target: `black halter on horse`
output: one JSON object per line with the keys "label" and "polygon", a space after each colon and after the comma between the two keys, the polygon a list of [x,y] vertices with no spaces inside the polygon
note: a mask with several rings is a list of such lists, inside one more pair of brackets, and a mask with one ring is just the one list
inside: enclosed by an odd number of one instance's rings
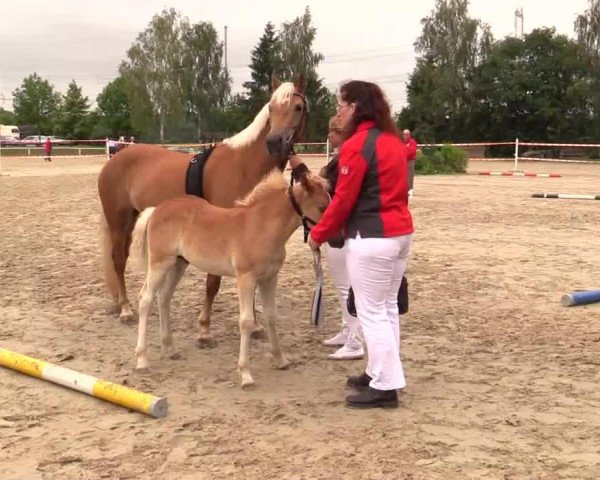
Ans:
{"label": "black halter on horse", "polygon": [[[301,219],[304,230],[304,243],[308,242],[308,237],[311,227],[318,223],[305,215],[304,214],[293,193],[293,176],[290,180],[290,184],[287,193],[294,210]],[[302,117],[298,125],[298,128],[289,136],[287,140],[291,147],[290,150],[290,155],[296,155],[294,148],[294,140],[299,131],[302,130],[306,123],[309,111],[309,105],[305,96],[295,92],[292,96],[297,96],[303,100],[303,108]],[[286,159],[287,164],[288,159]]]}

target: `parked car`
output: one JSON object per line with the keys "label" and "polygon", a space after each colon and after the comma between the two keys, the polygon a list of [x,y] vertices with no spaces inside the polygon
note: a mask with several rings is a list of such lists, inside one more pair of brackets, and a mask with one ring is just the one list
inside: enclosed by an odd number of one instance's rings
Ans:
{"label": "parked car", "polygon": [[46,141],[47,136],[43,135],[33,135],[25,137],[21,140],[21,144],[24,146],[38,146]]}
{"label": "parked car", "polygon": [[0,144],[2,147],[17,146],[21,145],[21,144],[20,140],[16,139],[12,136],[0,136]]}
{"label": "parked car", "polygon": [[[43,144],[46,140],[49,137],[45,135],[32,135],[28,136],[21,140],[21,145],[26,146],[39,146]],[[60,143],[66,143],[67,141],[59,138],[55,136],[49,136],[51,140],[53,144]]]}

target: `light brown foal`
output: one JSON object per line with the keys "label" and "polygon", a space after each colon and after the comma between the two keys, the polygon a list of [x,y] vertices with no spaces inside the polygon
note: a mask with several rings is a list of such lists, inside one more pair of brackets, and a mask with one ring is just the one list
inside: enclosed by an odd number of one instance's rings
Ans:
{"label": "light brown foal", "polygon": [[212,275],[236,277],[239,297],[241,342],[238,365],[242,388],[254,384],[249,368],[248,346],[253,324],[253,310],[254,294],[257,284],[260,291],[269,341],[278,369],[286,368],[288,363],[281,351],[275,325],[276,315],[276,289],[278,274],[285,260],[285,244],[304,218],[318,221],[330,201],[326,181],[318,176],[309,174],[289,189],[281,172],[277,170],[256,186],[246,199],[237,203],[236,207],[226,209],[214,206],[202,199],[191,196],[183,196],[168,200],[143,211],[136,223],[132,237],[131,254],[135,267],[147,270],[146,280],[140,293],[138,339],[135,352],[138,370],[147,368],[146,340],[147,318],[155,297],[158,292],[163,356],[175,357],[170,326],[170,302],[176,287],[189,263]]}

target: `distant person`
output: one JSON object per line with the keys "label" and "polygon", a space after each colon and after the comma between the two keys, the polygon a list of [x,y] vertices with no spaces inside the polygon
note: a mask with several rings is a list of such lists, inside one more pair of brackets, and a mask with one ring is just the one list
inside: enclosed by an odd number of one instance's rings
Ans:
{"label": "distant person", "polygon": [[403,132],[403,138],[407,148],[408,174],[408,192],[410,198],[413,194],[413,187],[415,171],[415,166],[417,154],[417,143],[415,139],[411,136],[410,130],[406,129]]}
{"label": "distant person", "polygon": [[121,135],[119,138],[119,142],[121,143],[125,143],[125,139],[124,135]]}
{"label": "distant person", "polygon": [[117,142],[114,140],[109,138],[107,143],[108,143],[109,154],[109,158],[113,158],[111,157],[116,153],[117,149]]}
{"label": "distant person", "polygon": [[132,134],[132,136],[130,136],[130,144],[136,143],[135,142],[135,138]]}
{"label": "distant person", "polygon": [[50,137],[46,137],[46,140],[44,144],[45,160],[45,161],[50,162],[52,161],[51,157],[52,151],[52,142]]}

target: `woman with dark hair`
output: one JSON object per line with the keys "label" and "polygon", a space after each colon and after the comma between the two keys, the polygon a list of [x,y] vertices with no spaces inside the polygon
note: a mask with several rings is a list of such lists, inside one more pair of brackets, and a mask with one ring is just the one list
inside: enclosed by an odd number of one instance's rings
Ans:
{"label": "woman with dark hair", "polygon": [[312,249],[318,249],[322,244],[342,231],[347,244],[347,268],[354,293],[357,312],[367,349],[368,361],[366,371],[361,375],[348,378],[347,385],[360,393],[346,397],[346,405],[355,408],[398,407],[397,390],[406,386],[400,357],[399,315],[397,303],[397,295],[408,260],[413,229],[412,217],[408,208],[407,179],[407,149],[397,134],[388,103],[379,87],[371,82],[352,81],[342,85],[338,97],[337,115],[346,137],[339,154],[336,193],[320,221],[311,231],[308,241]]}

